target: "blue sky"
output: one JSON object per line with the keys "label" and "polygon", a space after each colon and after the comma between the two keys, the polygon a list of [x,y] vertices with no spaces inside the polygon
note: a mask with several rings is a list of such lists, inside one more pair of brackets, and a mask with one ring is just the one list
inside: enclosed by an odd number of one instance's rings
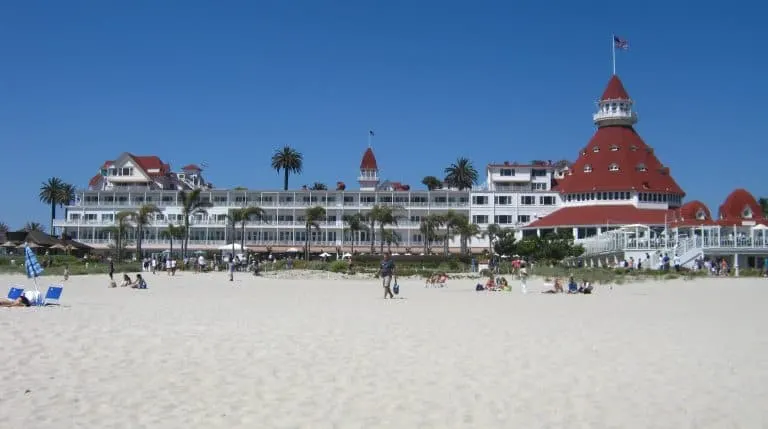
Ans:
{"label": "blue sky", "polygon": [[176,167],[206,161],[208,178],[220,187],[280,188],[282,177],[268,167],[273,150],[288,143],[305,155],[304,174],[291,179],[292,186],[316,182],[353,184],[370,129],[375,130],[374,149],[384,177],[416,185],[424,175],[441,175],[445,166],[460,156],[468,156],[481,171],[489,161],[575,158],[594,132],[590,114],[611,73],[611,35],[613,31],[631,42],[630,52],[618,52],[618,72],[640,111],[637,129],[692,199],[701,199],[715,211],[730,190],[743,186],[758,196],[767,194],[764,153],[768,90],[764,32],[759,3],[678,6],[673,2],[583,2],[435,1],[129,1],[3,1],[0,10],[0,146],[5,161],[0,173],[5,203],[0,208],[0,219],[15,229],[32,220],[48,225],[49,209],[37,200],[40,183],[54,175],[83,188],[102,162],[126,151],[141,155],[156,154]]}

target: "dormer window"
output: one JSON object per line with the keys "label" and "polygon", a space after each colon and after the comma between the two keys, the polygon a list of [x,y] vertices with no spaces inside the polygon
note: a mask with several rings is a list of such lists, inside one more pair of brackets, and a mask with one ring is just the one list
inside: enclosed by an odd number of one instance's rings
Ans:
{"label": "dormer window", "polygon": [[638,147],[635,145],[631,145],[630,148],[631,151],[637,151]]}
{"label": "dormer window", "polygon": [[616,145],[611,145],[610,148],[611,151],[615,152],[619,150],[619,147]]}
{"label": "dormer window", "polygon": [[706,214],[703,209],[699,209],[696,213],[696,219],[699,220],[705,220],[706,216]]}
{"label": "dormer window", "polygon": [[639,171],[642,172],[646,172],[647,170],[647,168],[644,163],[639,163],[636,168],[638,172]]}
{"label": "dormer window", "polygon": [[598,153],[600,150],[598,146],[594,146],[592,149],[592,150],[594,153]]}
{"label": "dormer window", "polygon": [[611,163],[609,166],[609,171],[614,172],[615,172],[619,171],[619,167],[618,164],[614,163]]}
{"label": "dormer window", "polygon": [[753,215],[751,208],[748,206],[744,208],[744,209],[742,212],[742,217],[745,219],[751,219]]}
{"label": "dormer window", "polygon": [[592,168],[590,164],[586,164],[584,167],[583,171],[586,173],[590,173],[592,170]]}
{"label": "dormer window", "polygon": [[586,156],[587,152],[586,150],[582,150],[581,155],[582,156]]}

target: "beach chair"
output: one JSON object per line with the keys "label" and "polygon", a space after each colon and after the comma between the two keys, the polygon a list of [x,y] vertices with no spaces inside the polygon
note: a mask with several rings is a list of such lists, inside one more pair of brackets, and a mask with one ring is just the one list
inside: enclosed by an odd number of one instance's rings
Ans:
{"label": "beach chair", "polygon": [[12,285],[9,290],[7,297],[10,300],[15,300],[19,298],[24,293],[24,289],[19,287],[15,287],[15,285]]}
{"label": "beach chair", "polygon": [[41,305],[59,305],[59,301],[63,290],[63,285],[56,284],[54,285],[50,285],[43,300],[42,299]]}

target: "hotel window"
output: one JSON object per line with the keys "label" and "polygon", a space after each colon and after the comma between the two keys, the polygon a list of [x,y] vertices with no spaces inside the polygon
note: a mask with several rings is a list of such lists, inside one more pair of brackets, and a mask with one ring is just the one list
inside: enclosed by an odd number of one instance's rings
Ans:
{"label": "hotel window", "polygon": [[556,203],[556,198],[553,196],[543,196],[541,197],[540,198],[540,205],[555,205]]}
{"label": "hotel window", "polygon": [[638,172],[639,171],[642,172],[646,172],[647,170],[647,168],[644,163],[639,163],[636,168]]}
{"label": "hotel window", "polygon": [[611,163],[609,166],[609,171],[614,172],[619,171],[619,167],[618,164],[614,163]]}
{"label": "hotel window", "polygon": [[512,197],[510,196],[496,196],[495,199],[495,204],[498,205],[511,205],[512,203]]}
{"label": "hotel window", "polygon": [[526,223],[530,222],[530,215],[518,215],[517,219],[518,223]]}
{"label": "hotel window", "polygon": [[749,208],[751,207],[745,207],[742,213],[742,217],[746,219],[751,219],[752,217],[752,210]]}
{"label": "hotel window", "polygon": [[631,145],[630,148],[631,151],[637,151],[638,147],[635,145]]}
{"label": "hotel window", "polygon": [[582,156],[586,156],[587,153],[586,150],[582,150],[581,155]]}
{"label": "hotel window", "polygon": [[273,196],[263,196],[261,197],[262,203],[272,203],[273,201]]}
{"label": "hotel window", "polygon": [[110,222],[114,221],[114,215],[112,214],[102,214],[101,216],[101,220],[105,222]]}
{"label": "hotel window", "polygon": [[487,205],[488,203],[488,196],[473,196],[472,199],[472,204],[475,205]]}
{"label": "hotel window", "polygon": [[547,175],[547,170],[543,169],[532,169],[531,174],[532,177],[546,177]]}
{"label": "hotel window", "polygon": [[80,219],[80,214],[78,213],[71,213],[70,216],[70,221],[79,221]]}
{"label": "hotel window", "polygon": [[531,190],[535,191],[542,190],[547,190],[547,183],[543,183],[533,182],[535,183],[531,183]]}
{"label": "hotel window", "polygon": [[594,153],[598,153],[600,151],[599,146],[594,146],[592,150]]}
{"label": "hotel window", "polygon": [[521,196],[521,205],[534,205],[536,204],[536,200],[535,196]]}
{"label": "hotel window", "polygon": [[500,176],[506,176],[504,177],[514,176],[515,174],[515,170],[513,169],[501,169],[500,172]]}
{"label": "hotel window", "polygon": [[509,224],[513,223],[512,220],[512,216],[510,215],[498,215],[496,216],[495,217],[495,223],[498,224]]}
{"label": "hotel window", "polygon": [[472,223],[477,224],[488,224],[488,216],[486,215],[473,215],[472,218]]}
{"label": "hotel window", "polygon": [[586,173],[590,173],[592,170],[592,168],[590,164],[586,164],[583,168],[583,171]]}
{"label": "hotel window", "polygon": [[611,145],[610,150],[615,152],[619,150],[619,147],[616,145]]}
{"label": "hotel window", "polygon": [[344,203],[347,204],[354,203],[355,201],[354,197],[352,196],[344,196]]}
{"label": "hotel window", "polygon": [[415,223],[419,223],[421,220],[421,216],[417,215],[414,215],[410,216],[410,222]]}

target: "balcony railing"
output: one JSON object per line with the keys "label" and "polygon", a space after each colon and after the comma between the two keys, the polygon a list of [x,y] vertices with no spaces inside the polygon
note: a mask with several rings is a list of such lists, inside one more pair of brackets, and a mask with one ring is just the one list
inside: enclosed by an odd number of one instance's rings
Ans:
{"label": "balcony railing", "polygon": [[[469,202],[439,202],[409,201],[344,201],[340,200],[328,201],[252,201],[213,201],[213,207],[238,208],[248,205],[255,205],[267,209],[299,208],[303,209],[308,207],[319,206],[330,208],[348,207],[353,208],[364,208],[379,205],[407,208],[454,208],[467,207]],[[98,207],[122,209],[133,209],[145,204],[153,204],[159,207],[178,207],[176,200],[164,201],[149,201],[133,199],[122,201],[115,200],[109,201],[102,200],[96,201],[81,201],[68,207],[76,208],[81,207]]]}
{"label": "balcony railing", "polygon": [[[54,220],[55,227],[84,228],[98,227],[102,228],[115,226],[115,221],[97,220],[93,221],[87,220]],[[246,229],[285,227],[302,228],[306,227],[305,221],[253,221],[246,223]],[[190,221],[190,227],[231,227],[231,223],[225,220],[204,219]],[[184,223],[180,220],[169,221],[165,220],[156,220],[148,223],[144,228],[164,228],[171,224],[178,226]],[[334,228],[339,229],[349,227],[346,223],[340,220],[332,221],[316,222],[322,228]],[[420,226],[420,222],[405,220],[398,221],[397,225],[387,226],[387,229],[392,228],[411,228]],[[241,228],[241,224],[237,223],[236,228]]]}

